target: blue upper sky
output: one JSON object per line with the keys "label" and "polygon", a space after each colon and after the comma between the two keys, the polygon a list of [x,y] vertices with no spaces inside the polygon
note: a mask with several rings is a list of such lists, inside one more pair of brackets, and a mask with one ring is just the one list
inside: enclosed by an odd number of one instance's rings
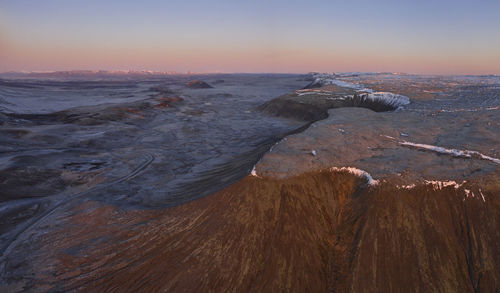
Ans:
{"label": "blue upper sky", "polygon": [[246,72],[305,72],[313,70],[328,71],[399,71],[425,73],[500,73],[500,1],[365,1],[227,1],[223,0],[201,1],[162,1],[154,0],[132,1],[74,1],[50,0],[38,1],[18,0],[14,1],[0,0],[0,70],[121,69],[135,69]]}

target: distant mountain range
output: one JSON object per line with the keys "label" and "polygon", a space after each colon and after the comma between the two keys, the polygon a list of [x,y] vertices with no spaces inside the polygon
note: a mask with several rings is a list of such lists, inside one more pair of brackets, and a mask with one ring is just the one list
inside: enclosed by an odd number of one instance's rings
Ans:
{"label": "distant mountain range", "polygon": [[[44,78],[54,78],[77,77],[103,77],[126,76],[154,76],[175,75],[179,75],[183,74],[187,75],[196,74],[207,74],[205,73],[190,72],[162,71],[136,70],[71,70],[69,71],[33,71],[29,72],[23,71],[12,71],[0,73],[0,77],[9,78],[23,77]],[[217,73],[216,71],[211,73]]]}

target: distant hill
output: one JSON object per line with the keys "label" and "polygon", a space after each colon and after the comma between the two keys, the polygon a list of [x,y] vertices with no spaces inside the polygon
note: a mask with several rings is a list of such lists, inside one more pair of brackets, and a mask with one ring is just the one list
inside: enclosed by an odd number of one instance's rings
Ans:
{"label": "distant hill", "polygon": [[187,87],[195,89],[200,89],[213,88],[212,86],[205,82],[200,80],[193,80],[186,84]]}
{"label": "distant hill", "polygon": [[95,78],[104,77],[137,77],[154,76],[175,75],[186,74],[173,71],[154,71],[142,70],[140,71],[130,70],[71,70],[69,71],[52,71],[36,72],[14,71],[0,73],[0,78],[66,78],[91,77]]}

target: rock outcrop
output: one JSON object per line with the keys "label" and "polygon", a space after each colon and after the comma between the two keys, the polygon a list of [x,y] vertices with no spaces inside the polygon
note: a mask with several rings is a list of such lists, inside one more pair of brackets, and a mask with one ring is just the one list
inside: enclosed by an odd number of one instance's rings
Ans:
{"label": "rock outcrop", "polygon": [[187,83],[186,85],[188,88],[197,89],[202,89],[213,88],[212,86],[205,82],[200,80],[195,80]]}
{"label": "rock outcrop", "polygon": [[358,92],[348,88],[340,88],[336,86],[327,86],[320,89],[315,89],[299,90],[279,97],[261,105],[258,109],[265,113],[280,117],[289,118],[301,121],[314,122],[328,117],[327,110],[334,108],[357,107],[370,109],[376,112],[381,112],[392,111],[410,103],[410,99],[404,96],[386,92]]}

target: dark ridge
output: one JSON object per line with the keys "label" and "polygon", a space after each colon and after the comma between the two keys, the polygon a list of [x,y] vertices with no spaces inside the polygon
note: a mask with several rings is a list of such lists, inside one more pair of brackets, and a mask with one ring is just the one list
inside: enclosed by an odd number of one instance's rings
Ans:
{"label": "dark ridge", "polygon": [[20,113],[7,113],[3,114],[7,119],[12,120],[24,120],[35,123],[39,124],[43,124],[54,123],[65,120],[66,116],[63,112],[57,112],[55,113],[42,114]]}
{"label": "dark ridge", "polygon": [[352,99],[346,99],[344,107],[357,107],[366,108],[372,110],[376,112],[386,112],[393,111],[399,108],[399,105],[396,105],[381,101],[382,100],[375,100],[369,99],[366,94],[360,94],[362,95],[355,94]]}
{"label": "dark ridge", "polygon": [[312,96],[293,96],[288,94],[272,100],[263,104],[257,108],[260,111],[274,116],[287,118],[302,121],[312,122],[328,118],[328,109],[347,107],[357,107],[366,108],[376,112],[384,112],[397,110],[398,106],[378,100],[369,99],[366,94],[355,94],[351,96],[345,96],[329,97],[310,95]]}
{"label": "dark ridge", "polygon": [[151,99],[119,104],[120,105],[102,105],[81,107],[50,113],[36,114],[38,113],[4,113],[5,116],[12,120],[22,120],[26,123],[45,124],[61,123],[66,124],[93,125],[97,125],[112,121],[120,121],[128,118],[135,114],[142,114],[155,108],[164,108],[169,106],[173,103],[183,101],[178,97],[162,97],[164,98]]}
{"label": "dark ridge", "polygon": [[63,89],[73,90],[78,89],[114,89],[133,88],[137,88],[137,83],[132,81],[110,80],[103,81],[95,80],[97,81],[81,80],[60,81],[56,80],[34,80],[10,79],[8,80],[4,79],[0,79],[0,86],[34,89],[46,86],[53,87],[60,87]]}
{"label": "dark ridge", "polygon": [[6,128],[8,129],[0,129],[0,135],[4,136],[18,139],[30,133],[31,133],[31,131],[24,129]]}
{"label": "dark ridge", "polygon": [[0,179],[2,190],[0,193],[0,203],[3,202],[15,199],[30,197],[44,197],[58,192],[62,190],[66,187],[66,183],[61,177],[61,171],[59,170],[30,166],[32,167],[11,167],[0,171]]}
{"label": "dark ridge", "polygon": [[284,99],[280,100],[275,99],[270,101],[263,104],[257,108],[259,111],[279,117],[294,119],[300,121],[305,121],[312,122],[324,119],[328,117],[327,109],[318,105],[311,104],[307,104],[299,101],[289,100]]}
{"label": "dark ridge", "polygon": [[322,84],[314,80],[312,80],[309,84],[302,88],[303,89],[308,89],[319,88],[323,86]]}
{"label": "dark ridge", "polygon": [[187,83],[186,85],[188,88],[197,89],[202,89],[213,88],[212,86],[205,82],[200,80],[195,80]]}
{"label": "dark ridge", "polygon": [[3,113],[0,112],[0,125],[2,125],[9,121],[10,120],[8,116]]}
{"label": "dark ridge", "polygon": [[158,93],[158,95],[165,95],[174,94],[174,92],[166,85],[157,85],[159,86],[154,86],[149,88],[150,91],[153,91]]}
{"label": "dark ridge", "polygon": [[88,112],[73,113],[70,111],[62,111],[58,112],[45,114],[35,114],[15,113],[11,113],[5,114],[10,118],[16,120],[22,120],[26,123],[32,123],[41,125],[62,123],[65,124],[96,125],[104,123],[107,121],[116,121],[124,119],[124,115],[119,115],[119,113]]}
{"label": "dark ridge", "polygon": [[0,86],[10,87],[15,88],[27,88],[32,89],[39,88],[39,86],[35,84],[27,82],[18,81],[12,80],[8,80],[0,79]]}

